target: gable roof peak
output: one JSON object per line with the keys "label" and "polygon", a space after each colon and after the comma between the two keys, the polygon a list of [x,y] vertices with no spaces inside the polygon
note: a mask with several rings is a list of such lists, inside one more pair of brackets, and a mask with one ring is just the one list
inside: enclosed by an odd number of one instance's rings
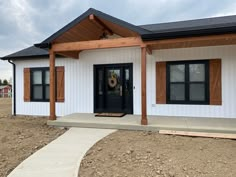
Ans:
{"label": "gable roof peak", "polygon": [[98,17],[113,23],[117,25],[121,26],[137,33],[141,35],[144,34],[149,33],[150,31],[122,20],[107,14],[103,12],[97,10],[93,8],[90,8],[78,17],[62,28],[46,39],[42,42],[38,44],[35,44],[36,47],[44,48],[48,48],[49,47],[51,42],[64,33],[79,23],[83,20],[87,18],[88,16],[92,14]]}

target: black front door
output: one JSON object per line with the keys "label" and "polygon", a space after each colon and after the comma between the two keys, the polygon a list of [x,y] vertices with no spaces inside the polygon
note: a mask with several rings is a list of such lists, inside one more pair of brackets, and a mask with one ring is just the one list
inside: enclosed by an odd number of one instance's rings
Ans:
{"label": "black front door", "polygon": [[133,112],[133,94],[132,71],[132,64],[113,64],[111,65],[95,65],[94,68],[94,95],[95,111],[96,113],[101,112],[113,112],[117,113],[122,112],[132,114]]}

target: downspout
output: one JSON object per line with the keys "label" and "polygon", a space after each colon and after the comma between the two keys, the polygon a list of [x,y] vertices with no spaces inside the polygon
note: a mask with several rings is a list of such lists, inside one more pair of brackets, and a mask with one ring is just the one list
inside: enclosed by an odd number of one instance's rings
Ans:
{"label": "downspout", "polygon": [[15,77],[16,78],[15,68],[16,68],[15,64],[10,60],[7,61],[11,64],[12,64],[13,68],[13,116],[16,116],[16,82],[14,81],[16,81]]}

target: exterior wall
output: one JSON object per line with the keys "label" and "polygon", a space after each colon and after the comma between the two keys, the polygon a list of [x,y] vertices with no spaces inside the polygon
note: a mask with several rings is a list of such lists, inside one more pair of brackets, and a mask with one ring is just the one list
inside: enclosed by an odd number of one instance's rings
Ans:
{"label": "exterior wall", "polygon": [[[134,93],[134,114],[140,114],[140,109],[141,105],[140,98],[141,93],[140,88],[141,83],[140,78],[140,49],[136,48],[122,48],[118,49],[111,49],[97,50],[85,51],[81,52],[79,60],[72,59],[66,58],[65,59],[61,58],[56,58],[56,66],[65,66],[65,103],[56,103],[56,116],[62,116],[76,112],[83,113],[93,113],[93,109],[94,105],[93,100],[94,97],[93,92],[93,65],[96,64],[126,63],[133,63],[133,85],[135,86]],[[16,67],[16,115],[36,115],[49,116],[49,102],[23,102],[24,95],[23,70],[24,68],[41,67],[49,67],[49,59],[41,59],[36,60],[29,60],[15,61]]]}
{"label": "exterior wall", "polygon": [[[236,108],[235,110],[236,102],[236,91],[235,93],[236,85],[235,79],[236,73],[236,45],[232,46],[224,46],[208,47],[190,48],[176,49],[172,49],[153,51],[153,55],[149,57],[148,62],[147,85],[147,91],[148,89],[147,98],[147,109],[149,115],[179,116],[202,117],[215,117],[236,118]],[[156,80],[155,73],[156,75],[155,62],[158,61],[165,61],[188,60],[213,59],[216,58],[222,58],[222,106],[204,105],[180,105],[156,104]]]}
{"label": "exterior wall", "polygon": [[82,113],[93,113],[94,102],[93,101],[94,97],[93,90],[94,86],[93,81],[93,65],[100,64],[104,64],[127,63],[133,63],[133,88],[134,86],[133,95],[133,109],[134,114],[141,114],[141,76],[140,68],[141,64],[141,50],[138,48],[121,48],[117,49],[109,49],[97,50],[85,51],[80,54],[79,64],[78,69],[78,78],[79,82],[78,93],[78,98],[84,101],[79,102],[78,111]]}
{"label": "exterior wall", "polygon": [[[148,55],[147,64],[147,111],[148,115],[179,116],[202,117],[216,117],[235,118],[236,116],[235,102],[236,98],[236,84],[233,79],[236,75],[236,54],[235,56],[236,46],[217,46],[215,47],[205,47],[193,48],[173,49],[153,51],[152,57]],[[222,58],[222,96],[223,106],[197,105],[167,105],[156,104],[156,76],[155,61],[162,61],[187,60],[213,59],[214,58]],[[65,66],[65,103],[56,103],[56,116],[62,116],[76,112],[81,113],[93,113],[94,106],[93,97],[94,99],[93,88],[93,64],[133,63],[133,84],[134,88],[133,92],[134,114],[141,114],[141,69],[140,71],[141,54],[139,48],[121,48],[117,49],[109,49],[85,51],[81,52],[79,60],[58,58],[56,60],[56,66]],[[26,67],[48,67],[49,63],[48,59],[42,59],[40,60],[33,60],[15,61],[16,65],[16,114],[31,115],[49,115],[49,103],[45,102],[23,102],[23,69]]]}
{"label": "exterior wall", "polygon": [[[15,61],[16,67],[16,114],[19,115],[27,115],[44,116],[48,116],[50,111],[49,106],[49,102],[24,102],[24,93],[23,72],[24,68],[41,67],[49,67],[49,60],[47,59],[37,59],[32,60],[27,60]],[[63,103],[56,103],[56,115],[61,116],[69,114],[78,111],[78,102],[77,91],[78,87],[77,86],[79,82],[78,81],[78,60],[68,59],[57,58],[56,61],[56,66],[65,66],[65,102]]]}

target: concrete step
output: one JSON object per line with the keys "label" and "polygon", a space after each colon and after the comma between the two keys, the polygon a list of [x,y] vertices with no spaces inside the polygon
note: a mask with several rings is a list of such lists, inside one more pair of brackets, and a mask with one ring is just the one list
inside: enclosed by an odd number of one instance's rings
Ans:
{"label": "concrete step", "polygon": [[73,127],[90,128],[109,129],[132,130],[154,131],[165,130],[191,131],[200,132],[226,133],[236,133],[236,119],[214,118],[205,118],[175,117],[153,116],[148,117],[149,124],[146,126],[140,125],[140,121],[141,119],[139,115],[126,115],[125,117],[119,118],[100,117],[96,117],[92,114],[74,114],[60,118],[55,121],[48,121],[48,125],[52,126],[65,127]]}

